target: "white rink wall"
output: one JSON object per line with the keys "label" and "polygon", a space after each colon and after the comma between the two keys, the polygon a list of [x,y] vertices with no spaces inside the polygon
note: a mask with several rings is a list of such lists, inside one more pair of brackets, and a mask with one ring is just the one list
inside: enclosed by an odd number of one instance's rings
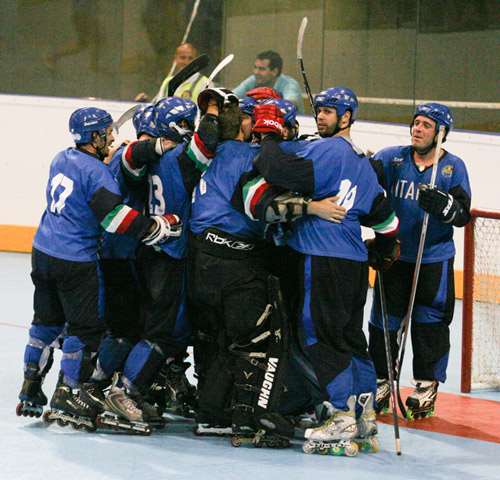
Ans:
{"label": "white rink wall", "polygon": [[[44,194],[50,162],[56,153],[73,144],[68,129],[68,120],[72,111],[83,106],[95,106],[107,109],[115,120],[134,103],[99,100],[9,95],[0,95],[1,126],[0,133],[3,147],[0,162],[2,174],[0,182],[0,224],[36,226],[45,206]],[[475,133],[464,131],[453,131],[444,146],[465,161],[469,172],[473,195],[472,206],[500,210],[500,197],[498,185],[500,178],[500,135]],[[387,146],[408,144],[409,138],[409,126],[359,121],[353,125],[352,136],[355,143],[364,150],[376,151]],[[456,231],[457,249],[456,267],[461,270],[463,243],[462,231]],[[134,138],[132,122],[123,126],[115,143],[128,138]],[[300,118],[301,133],[314,132],[314,120],[310,117]]]}

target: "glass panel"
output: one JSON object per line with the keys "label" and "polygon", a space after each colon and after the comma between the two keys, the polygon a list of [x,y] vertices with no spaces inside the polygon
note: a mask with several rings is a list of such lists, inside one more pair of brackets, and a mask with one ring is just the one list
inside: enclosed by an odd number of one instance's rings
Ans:
{"label": "glass panel", "polygon": [[[240,0],[202,0],[188,39],[203,53],[209,53],[211,63],[204,73],[210,72],[223,56],[234,52],[235,60],[217,77],[220,83],[233,88],[252,73],[257,53],[271,49],[277,51],[283,59],[283,73],[303,82],[297,67],[296,50],[297,33],[302,18],[308,15],[309,21],[303,48],[304,60],[312,91],[316,93],[329,86],[344,85],[353,88],[361,99],[359,118],[368,120],[409,123],[416,100],[440,100],[451,104],[458,128],[498,131],[500,124],[498,104],[500,60],[498,49],[500,11],[498,0],[385,0],[254,0],[243,5]],[[175,51],[183,37],[195,0],[19,0],[15,2],[3,2],[0,20],[0,92],[5,93],[132,100],[141,91],[152,99],[170,68]],[[488,102],[492,108],[468,108],[467,102]],[[304,95],[305,113],[312,113]],[[403,101],[381,103],[381,99],[399,99]]]}

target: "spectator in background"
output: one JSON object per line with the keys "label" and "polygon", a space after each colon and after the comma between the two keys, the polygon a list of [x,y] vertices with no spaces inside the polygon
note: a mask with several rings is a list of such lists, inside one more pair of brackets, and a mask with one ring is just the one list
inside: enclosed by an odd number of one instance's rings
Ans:
{"label": "spectator in background", "polygon": [[[156,96],[157,99],[167,96],[168,85],[173,76],[198,56],[197,50],[191,43],[183,43],[177,47],[174,58],[175,68],[172,75],[168,75],[171,65],[168,65],[167,75],[164,79]],[[175,92],[175,96],[191,100],[196,102],[199,93],[207,84],[208,78],[200,73],[198,73],[182,84]],[[149,97],[145,92],[141,92],[135,97],[135,101],[144,102],[148,101]]]}
{"label": "spectator in background", "polygon": [[245,96],[246,92],[256,87],[271,87],[280,93],[283,99],[293,102],[296,106],[299,113],[304,114],[304,107],[300,85],[295,79],[282,73],[283,61],[280,55],[271,49],[258,54],[254,64],[254,74],[248,77],[233,90],[236,95],[241,98]]}

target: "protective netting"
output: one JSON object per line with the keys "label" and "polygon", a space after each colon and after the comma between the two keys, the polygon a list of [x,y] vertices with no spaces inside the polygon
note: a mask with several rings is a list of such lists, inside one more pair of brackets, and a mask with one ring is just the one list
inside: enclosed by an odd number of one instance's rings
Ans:
{"label": "protective netting", "polygon": [[471,378],[472,388],[500,388],[500,219],[495,219],[478,217],[475,221],[474,232],[474,262],[473,295],[472,328],[472,374]]}

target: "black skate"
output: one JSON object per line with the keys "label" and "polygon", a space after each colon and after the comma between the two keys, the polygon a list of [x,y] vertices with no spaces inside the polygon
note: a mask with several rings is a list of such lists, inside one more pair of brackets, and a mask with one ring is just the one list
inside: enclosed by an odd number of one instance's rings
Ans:
{"label": "black skate", "polygon": [[290,439],[286,437],[275,434],[272,434],[263,429],[258,430],[233,427],[233,432],[231,436],[231,443],[233,447],[239,447],[242,445],[252,445],[257,448],[278,448],[278,449],[290,447]]}
{"label": "black skate", "polygon": [[236,414],[237,423],[233,425],[233,433],[231,437],[231,442],[232,446],[237,447],[244,445],[252,445],[258,448],[262,447],[273,448],[286,448],[290,447],[290,439],[294,434],[294,429],[293,424],[277,413],[268,413],[256,418],[249,417],[248,414]]}
{"label": "black skate", "polygon": [[96,430],[95,420],[97,412],[93,406],[87,403],[77,394],[73,393],[71,388],[63,383],[59,383],[52,397],[50,404],[51,410],[45,412],[43,419],[49,425],[55,422],[62,427],[70,425],[76,430],[83,429],[88,432],[92,432]]}
{"label": "black skate", "polygon": [[198,436],[230,436],[233,432],[231,421],[231,417],[228,415],[213,415],[202,412],[198,412],[196,416],[196,424],[193,429],[193,433]]}
{"label": "black skate", "polygon": [[413,420],[425,418],[433,416],[435,412],[435,402],[437,397],[438,383],[437,381],[419,380],[415,380],[415,388],[411,395],[406,399],[407,413],[407,420]]}
{"label": "black skate", "polygon": [[144,422],[151,426],[154,430],[161,430],[165,428],[167,423],[165,419],[160,413],[157,407],[149,402],[144,400],[142,396],[134,396],[132,397],[140,409],[142,410]]}
{"label": "black skate", "polygon": [[386,414],[391,411],[390,406],[390,398],[391,392],[390,387],[389,380],[385,379],[377,379],[377,387],[375,403],[375,410],[377,414]]}
{"label": "black skate", "polygon": [[194,418],[196,406],[196,387],[190,384],[185,374],[186,370],[191,366],[186,362],[175,362],[175,361],[163,366],[156,381],[152,386],[148,395],[148,401],[157,406],[161,414],[166,413],[187,418]]}
{"label": "black skate", "polygon": [[39,418],[43,412],[43,408],[47,403],[47,398],[41,388],[44,379],[44,375],[39,373],[38,365],[32,363],[28,363],[25,368],[24,379],[22,387],[18,397],[20,401],[16,408],[16,413],[18,416],[33,417]]}
{"label": "black skate", "polygon": [[16,411],[17,416],[32,417],[39,418],[43,412],[43,408],[47,403],[47,398],[41,389],[42,379],[40,377],[32,379],[26,378],[25,377],[19,397],[20,402],[17,404]]}

